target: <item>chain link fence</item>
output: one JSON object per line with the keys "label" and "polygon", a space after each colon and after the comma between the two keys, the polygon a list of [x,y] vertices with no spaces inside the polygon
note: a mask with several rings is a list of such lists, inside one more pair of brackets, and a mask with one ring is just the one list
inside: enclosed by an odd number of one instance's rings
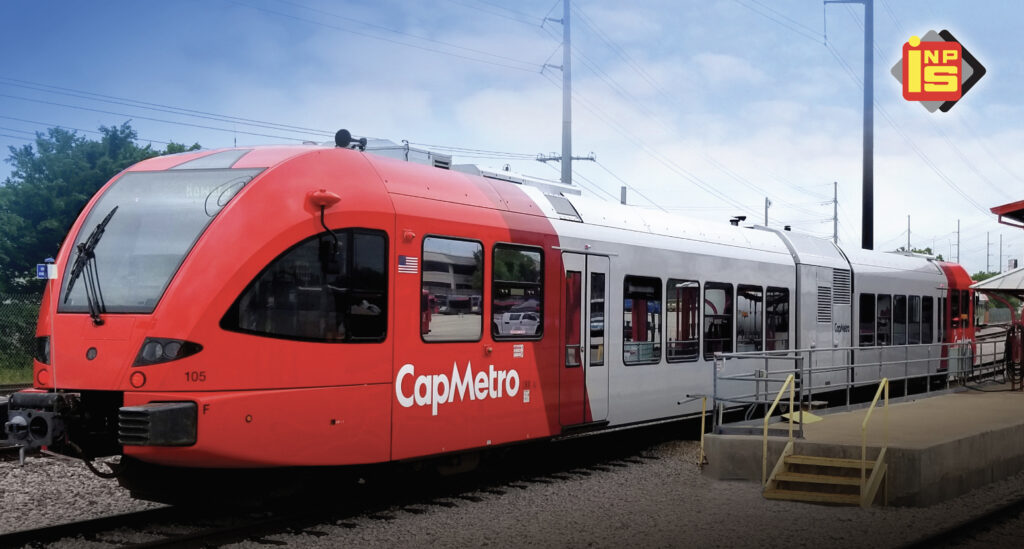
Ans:
{"label": "chain link fence", "polygon": [[42,296],[42,293],[14,294],[0,294],[0,384],[30,382],[32,373],[32,360],[37,319]]}

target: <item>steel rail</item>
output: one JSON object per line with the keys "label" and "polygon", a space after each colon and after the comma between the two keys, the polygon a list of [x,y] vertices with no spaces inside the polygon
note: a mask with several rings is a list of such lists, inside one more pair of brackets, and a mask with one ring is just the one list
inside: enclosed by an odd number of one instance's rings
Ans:
{"label": "steel rail", "polygon": [[183,514],[182,510],[174,507],[163,507],[152,509],[48,526],[0,534],[0,547],[18,547],[30,544],[37,545],[53,543],[61,539],[86,535],[128,527],[136,527],[141,524],[145,524],[161,521],[173,520]]}

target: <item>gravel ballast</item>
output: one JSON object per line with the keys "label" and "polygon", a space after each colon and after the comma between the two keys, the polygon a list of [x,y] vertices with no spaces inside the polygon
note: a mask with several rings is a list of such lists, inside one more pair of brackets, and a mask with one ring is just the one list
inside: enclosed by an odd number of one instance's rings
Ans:
{"label": "gravel ballast", "polygon": [[[631,460],[628,466],[590,468],[586,474],[565,471],[557,481],[544,483],[525,480],[447,499],[444,505],[421,503],[315,526],[315,534],[284,534],[269,536],[269,540],[297,547],[527,547],[680,547],[897,547],[957,524],[1013,500],[1024,498],[1024,473],[981,488],[950,501],[927,508],[882,508],[834,507],[764,500],[756,482],[714,480],[702,474],[696,465],[698,442],[674,441],[653,446],[643,453],[656,459]],[[156,504],[134,501],[113,481],[98,479],[81,465],[50,459],[30,459],[23,469],[14,462],[0,462],[0,532],[151,508]],[[266,548],[265,540],[229,545],[235,548]]]}

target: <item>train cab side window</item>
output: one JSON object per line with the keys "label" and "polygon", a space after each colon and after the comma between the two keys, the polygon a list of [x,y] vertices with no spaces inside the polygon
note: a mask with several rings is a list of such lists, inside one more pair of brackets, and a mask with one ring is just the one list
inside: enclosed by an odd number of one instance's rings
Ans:
{"label": "train cab side window", "polygon": [[624,280],[623,354],[623,360],[626,365],[653,364],[660,362],[661,357],[662,303],[661,305],[662,292],[661,279],[652,277],[626,276]]}
{"label": "train cab side window", "polygon": [[741,285],[737,286],[737,334],[736,351],[742,352],[763,351],[762,333],[764,312],[763,290],[760,286]]}
{"label": "train cab side window", "polygon": [[499,244],[494,247],[493,254],[492,283],[491,334],[494,339],[537,339],[543,334],[543,300],[542,296],[543,278],[542,252],[540,248],[529,247],[506,244]]}
{"label": "train cab side window", "polygon": [[323,233],[303,241],[286,251],[270,263],[243,292],[221,320],[223,329],[287,339],[314,341],[356,343],[383,341],[386,336],[388,275],[387,271],[388,243],[386,232],[367,229],[334,230],[337,241],[328,233]]}
{"label": "train cab side window", "polygon": [[715,352],[729,353],[733,351],[733,284],[709,282],[705,284],[704,303],[704,360],[713,360]]}
{"label": "train cab side window", "polygon": [[669,279],[667,285],[667,316],[666,320],[668,341],[667,354],[667,362],[684,362],[697,361],[699,354],[700,311],[699,306],[700,297],[699,282],[690,280]]}
{"label": "train cab side window", "polygon": [[921,296],[908,296],[908,327],[907,344],[921,344]]}
{"label": "train cab side window", "polygon": [[892,324],[893,328],[892,333],[892,345],[907,345],[907,300],[906,296],[898,295],[893,297]]}
{"label": "train cab side window", "polygon": [[927,344],[934,343],[933,336],[933,298],[930,296],[926,296],[922,298],[922,311],[921,338],[921,342]]}
{"label": "train cab side window", "polygon": [[767,351],[784,350],[789,350],[789,290],[785,288],[767,287],[765,315],[766,328],[766,338],[765,342]]}
{"label": "train cab side window", "polygon": [[892,344],[892,328],[891,324],[892,316],[892,298],[888,295],[878,295],[877,299],[876,318],[876,322],[877,346],[887,346]]}
{"label": "train cab side window", "polygon": [[859,346],[864,347],[870,347],[875,345],[875,310],[876,298],[874,294],[860,294],[859,301]]}
{"label": "train cab side window", "polygon": [[[426,302],[435,304],[428,316],[421,310],[421,324],[422,339],[427,342],[477,341],[482,338],[484,253],[481,242],[452,238],[429,236],[423,239],[421,295],[426,294]],[[424,301],[421,296],[421,308]]]}

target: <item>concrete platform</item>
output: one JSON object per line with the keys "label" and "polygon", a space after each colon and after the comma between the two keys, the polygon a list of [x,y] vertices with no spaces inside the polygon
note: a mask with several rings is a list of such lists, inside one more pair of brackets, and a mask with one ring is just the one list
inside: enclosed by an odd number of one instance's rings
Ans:
{"label": "concrete platform", "polygon": [[[1008,391],[1009,385],[986,384],[984,393],[972,390],[934,396],[921,395],[918,399],[889,404],[888,483],[888,502],[894,505],[929,506],[957,496],[984,485],[1024,471],[1024,393]],[[823,456],[861,459],[861,426],[867,410],[840,412],[815,411],[823,420],[805,425],[803,439],[796,439],[795,453]],[[712,435],[706,437],[706,451],[709,462],[704,474],[720,479],[742,479],[760,482],[762,470],[762,437],[758,435]],[[867,457],[873,461],[884,439],[884,410],[880,407],[874,411],[868,428]],[[784,435],[769,437],[768,470],[773,468],[787,440]]]}

